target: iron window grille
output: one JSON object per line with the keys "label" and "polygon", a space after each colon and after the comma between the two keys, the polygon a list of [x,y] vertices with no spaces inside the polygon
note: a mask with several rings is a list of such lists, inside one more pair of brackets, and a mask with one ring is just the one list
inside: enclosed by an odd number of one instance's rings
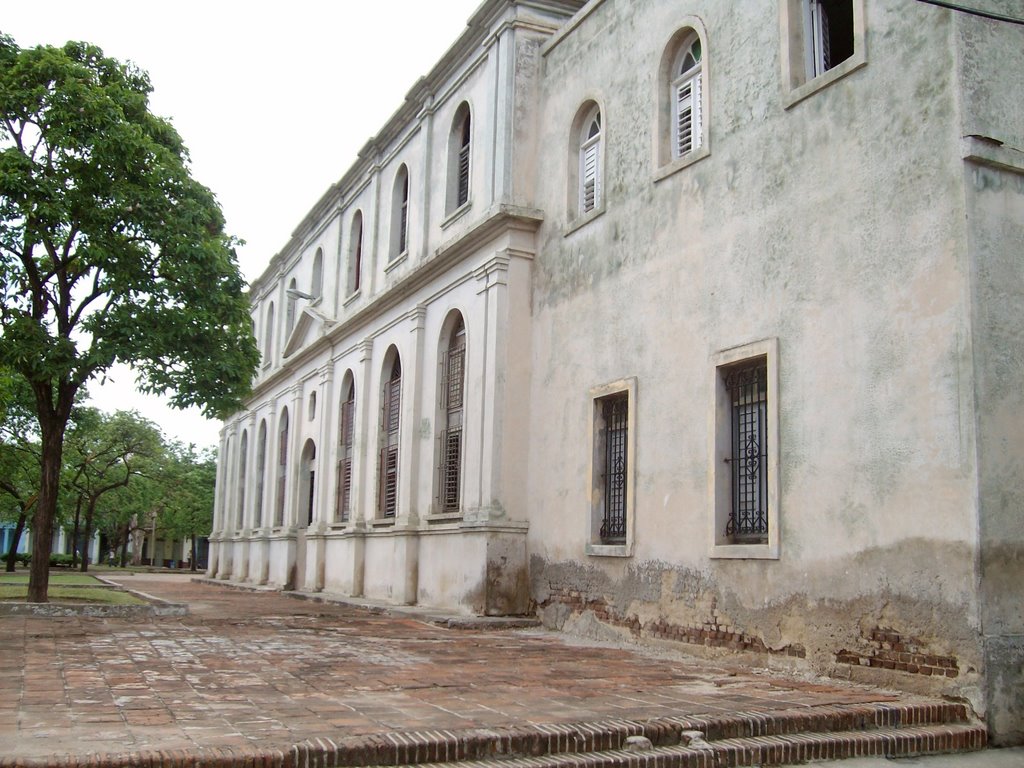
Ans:
{"label": "iron window grille", "polygon": [[601,400],[601,413],[603,424],[604,451],[601,478],[604,501],[602,522],[599,535],[602,544],[620,544],[626,541],[627,456],[628,436],[628,393],[622,393]]}
{"label": "iron window grille", "polygon": [[730,467],[731,489],[731,505],[725,531],[727,537],[737,543],[765,543],[768,537],[767,438],[767,360],[762,359],[727,369],[722,373],[730,405],[730,454],[726,461]]}

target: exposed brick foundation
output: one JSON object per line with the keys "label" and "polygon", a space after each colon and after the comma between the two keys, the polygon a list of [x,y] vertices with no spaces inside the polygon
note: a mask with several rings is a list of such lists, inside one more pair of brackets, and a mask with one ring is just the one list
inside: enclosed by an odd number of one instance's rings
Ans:
{"label": "exposed brick foundation", "polygon": [[803,646],[796,644],[777,649],[767,648],[762,639],[745,633],[737,628],[720,623],[720,618],[715,606],[715,600],[711,601],[711,614],[702,624],[686,626],[659,620],[644,623],[636,616],[623,616],[603,599],[589,599],[579,591],[565,588],[551,588],[549,600],[540,607],[558,603],[568,607],[575,612],[591,611],[598,619],[607,624],[628,629],[636,637],[646,637],[711,647],[727,648],[732,650],[804,658],[805,650]]}
{"label": "exposed brick foundation", "polygon": [[855,651],[844,649],[836,653],[836,661],[840,663],[886,669],[929,676],[943,676],[953,678],[960,674],[956,657],[929,654],[919,639],[901,634],[892,629],[876,627],[864,639],[865,647]]}

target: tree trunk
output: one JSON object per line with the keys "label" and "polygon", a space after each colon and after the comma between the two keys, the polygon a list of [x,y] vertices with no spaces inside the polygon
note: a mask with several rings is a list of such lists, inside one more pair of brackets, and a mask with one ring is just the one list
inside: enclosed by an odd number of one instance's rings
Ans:
{"label": "tree trunk", "polygon": [[131,523],[125,523],[124,536],[121,544],[120,567],[125,568],[127,565],[127,550],[129,541],[131,534]]}
{"label": "tree trunk", "polygon": [[25,524],[27,520],[27,513],[23,508],[18,518],[11,543],[7,555],[6,572],[15,572],[17,547],[25,528]]}
{"label": "tree trunk", "polygon": [[81,501],[81,496],[79,495],[76,500],[76,505],[74,518],[72,544],[72,569],[76,568],[78,564],[78,544],[80,523]]}
{"label": "tree trunk", "polygon": [[97,499],[94,497],[89,499],[89,503],[86,511],[85,526],[85,532],[82,556],[81,568],[81,572],[85,573],[88,569],[89,557],[89,550],[92,533],[92,529],[95,507]]}
{"label": "tree trunk", "polygon": [[191,536],[191,548],[190,567],[190,571],[194,573],[197,571],[197,542],[194,532]]}
{"label": "tree trunk", "polygon": [[58,498],[64,434],[68,417],[39,415],[42,447],[41,475],[38,499],[32,523],[33,541],[27,601],[33,603],[48,603],[49,562],[52,546],[53,525]]}

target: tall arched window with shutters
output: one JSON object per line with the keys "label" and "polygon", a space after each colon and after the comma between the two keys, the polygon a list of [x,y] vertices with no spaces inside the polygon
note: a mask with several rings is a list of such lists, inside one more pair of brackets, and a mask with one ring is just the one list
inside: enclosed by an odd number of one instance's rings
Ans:
{"label": "tall arched window with shutters", "polygon": [[266,419],[261,420],[258,436],[256,464],[256,471],[257,475],[255,493],[254,527],[262,527],[266,524],[263,518],[263,497],[265,488],[267,435]]}
{"label": "tall arched window with shutters", "polygon": [[602,118],[600,110],[595,104],[584,119],[580,138],[579,161],[579,213],[583,215],[600,207],[602,196]]}
{"label": "tall arched window with shutters", "polygon": [[449,136],[448,186],[446,212],[451,213],[460,208],[469,201],[470,185],[472,124],[469,104],[464,101],[456,111]]}
{"label": "tall arched window with shutters", "polygon": [[321,298],[323,287],[323,249],[318,247],[314,257],[312,272],[310,295],[315,299]]}
{"label": "tall arched window with shutters", "polygon": [[451,314],[443,327],[439,364],[439,412],[437,422],[439,426],[437,452],[437,489],[436,496],[437,510],[442,513],[454,513],[461,510],[461,471],[463,451],[464,397],[465,387],[466,333],[462,314],[456,311]]}
{"label": "tall arched window with shutters", "polygon": [[378,516],[382,518],[394,518],[397,514],[397,507],[399,471],[399,448],[401,401],[401,382],[402,372],[400,359],[396,348],[392,347],[386,356],[381,391],[380,443],[378,490]]}
{"label": "tall arched window with shutters", "polygon": [[284,525],[288,452],[289,418],[287,407],[281,414],[278,438],[278,455],[276,485],[276,496],[274,525],[280,527]]}
{"label": "tall arched window with shutters", "polygon": [[241,531],[244,527],[244,516],[246,495],[247,471],[248,432],[244,429],[241,436],[238,463],[239,461],[238,480],[237,516],[235,529]]}
{"label": "tall arched window with shutters", "polygon": [[403,164],[399,169],[395,179],[392,200],[392,218],[390,260],[393,260],[407,253],[408,249],[409,217],[409,194],[410,186],[408,168]]}
{"label": "tall arched window with shutters", "polygon": [[344,376],[340,409],[340,425],[337,476],[337,488],[335,518],[335,522],[350,522],[352,515],[353,467],[355,423],[355,400],[356,396],[354,379],[350,371]]}
{"label": "tall arched window with shutters", "polygon": [[348,277],[348,294],[351,295],[360,290],[363,253],[363,218],[361,210],[357,210],[353,217],[350,235]]}
{"label": "tall arched window with shutters", "polygon": [[670,91],[669,95],[672,105],[672,153],[674,159],[681,158],[701,147],[703,140],[703,110],[702,106],[703,78],[703,54],[701,41],[695,32],[690,32],[683,40],[675,54],[672,70],[673,77],[669,85]]}
{"label": "tall arched window with shutters", "polygon": [[270,363],[272,359],[274,330],[275,312],[274,302],[270,302],[266,316],[266,323],[264,331],[264,364],[266,365]]}

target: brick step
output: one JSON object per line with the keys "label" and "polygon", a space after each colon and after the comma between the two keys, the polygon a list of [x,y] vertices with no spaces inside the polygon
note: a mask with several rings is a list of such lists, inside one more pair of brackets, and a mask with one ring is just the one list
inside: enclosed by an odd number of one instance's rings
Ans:
{"label": "brick step", "polygon": [[[968,710],[963,704],[929,701],[900,702],[816,707],[702,717],[668,717],[639,721],[622,720],[453,731],[404,732],[346,738],[337,743],[322,738],[292,746],[293,765],[380,766],[445,764],[532,758],[557,759],[566,755],[572,764],[580,764],[626,748],[628,739],[646,739],[654,749],[687,749],[693,736],[724,749],[734,742],[794,737],[793,743],[817,735],[825,745],[852,738],[855,743],[863,734],[877,734],[881,744],[889,743],[891,732],[900,734],[920,731],[919,739],[936,739],[952,727],[966,746],[939,747],[939,751],[982,748],[985,743],[985,730],[968,724]],[[726,766],[745,763],[723,762]],[[691,765],[668,762],[664,765]]]}
{"label": "brick step", "polygon": [[539,756],[494,758],[487,760],[425,764],[421,768],[514,768],[730,768],[734,766],[782,766],[799,764],[812,760],[838,760],[855,757],[878,757],[893,758],[978,750],[986,745],[986,730],[978,725],[952,724],[873,729],[865,731],[816,732],[705,741],[697,737],[685,744],[647,748],[637,745],[632,748],[594,752],[549,754]]}

